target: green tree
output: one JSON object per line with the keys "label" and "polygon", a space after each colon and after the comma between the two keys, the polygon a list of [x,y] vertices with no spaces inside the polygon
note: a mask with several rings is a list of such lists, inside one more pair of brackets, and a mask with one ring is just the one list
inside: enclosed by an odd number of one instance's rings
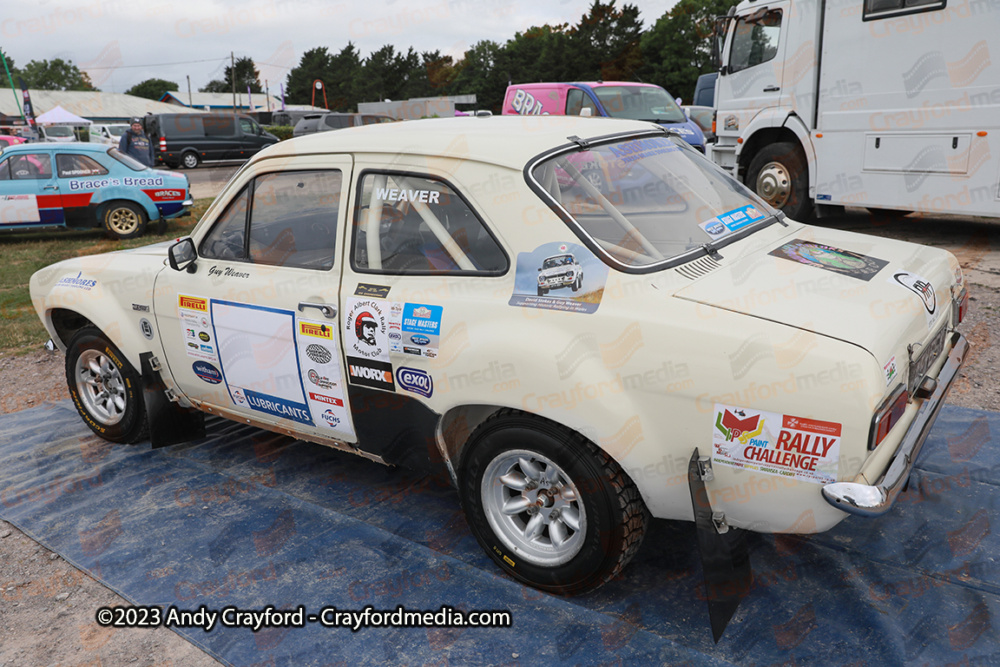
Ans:
{"label": "green tree", "polygon": [[698,76],[715,70],[716,65],[712,62],[711,51],[714,17],[726,14],[739,0],[680,0],[670,11],[665,13],[641,38],[642,66],[639,73],[646,81],[663,86],[672,94],[686,100],[691,99]]}
{"label": "green tree", "polygon": [[[259,73],[253,61],[250,57],[243,57],[235,59],[234,65],[235,69],[235,88],[237,93],[246,93],[249,86],[252,93],[262,93],[263,89],[260,82]],[[233,81],[233,67],[227,66],[224,71],[224,78],[225,82],[231,89]]]}
{"label": "green tree", "polygon": [[595,0],[588,11],[570,32],[571,41],[568,62],[575,65],[578,73],[570,78],[577,80],[635,80],[641,62],[640,39],[642,32],[642,22],[639,18],[639,11],[636,6],[626,4],[620,9],[615,8],[615,0],[605,3]]}
{"label": "green tree", "polygon": [[15,75],[15,84],[18,76],[22,77],[26,86],[33,89],[60,91],[93,91],[97,90],[92,84],[87,74],[71,62],[58,58],[51,60],[31,61]]}
{"label": "green tree", "polygon": [[125,92],[127,94],[153,100],[159,100],[166,91],[178,91],[179,87],[177,83],[157,78],[152,78],[143,81],[135,85]]}
{"label": "green tree", "polygon": [[[313,85],[316,80],[321,80],[326,88],[326,100],[331,111],[348,111],[355,107],[358,98],[363,66],[360,54],[353,43],[349,42],[338,54],[331,54],[326,47],[319,47],[308,50],[302,56],[299,64],[290,71],[286,80],[286,101],[291,104],[310,104],[313,99]],[[321,91],[316,91],[316,106],[323,106],[324,97]]]}
{"label": "green tree", "polygon": [[[16,67],[13,59],[3,51],[3,55],[6,60],[7,65],[11,73],[15,87],[19,86],[18,81],[19,70]],[[3,67],[0,63],[0,86],[4,89],[9,89],[11,84]]]}
{"label": "green tree", "polygon": [[199,92],[212,93],[231,93],[232,89],[231,85],[225,81],[219,80],[212,80],[203,87],[199,88]]}
{"label": "green tree", "polygon": [[327,47],[318,47],[306,51],[302,56],[298,65],[290,70],[286,80],[285,91],[286,102],[290,104],[309,104],[311,100],[313,82],[317,79],[324,80],[332,70],[333,57],[328,51]]}
{"label": "green tree", "polygon": [[508,80],[508,74],[497,65],[504,48],[490,40],[481,40],[465,52],[463,58],[456,66],[457,73],[453,85],[453,93],[458,94],[476,94],[479,108],[491,109],[495,112],[499,112]]}

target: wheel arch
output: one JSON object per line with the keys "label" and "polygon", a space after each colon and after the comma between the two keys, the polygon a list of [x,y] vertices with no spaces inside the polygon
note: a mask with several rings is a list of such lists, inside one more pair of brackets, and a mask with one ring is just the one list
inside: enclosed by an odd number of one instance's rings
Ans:
{"label": "wheel arch", "polygon": [[149,346],[140,344],[146,342],[138,331],[132,331],[131,327],[123,327],[129,320],[124,310],[115,308],[113,313],[103,309],[100,316],[89,317],[82,312],[68,308],[57,307],[47,311],[46,316],[50,323],[49,332],[54,335],[53,341],[64,353],[77,332],[87,327],[95,327],[112,342],[128,360],[134,369],[140,369],[140,353],[147,350]]}

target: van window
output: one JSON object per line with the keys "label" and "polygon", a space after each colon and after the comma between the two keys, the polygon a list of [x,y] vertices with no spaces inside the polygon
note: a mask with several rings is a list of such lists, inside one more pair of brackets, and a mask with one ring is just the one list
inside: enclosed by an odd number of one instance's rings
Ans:
{"label": "van window", "polygon": [[[584,115],[595,116],[599,115],[596,107],[589,95],[585,94],[581,89],[575,88],[570,88],[567,95],[566,110],[566,115]],[[584,113],[583,109],[589,109],[589,113]]]}
{"label": "van window", "polygon": [[191,114],[185,115],[167,115],[161,116],[160,129],[161,136],[204,136],[205,132],[201,115]]}
{"label": "van window", "polygon": [[244,135],[254,135],[259,134],[257,130],[256,125],[252,120],[244,118],[240,118],[240,124],[241,128]]}
{"label": "van window", "polygon": [[236,126],[234,117],[226,115],[220,115],[216,116],[205,116],[202,120],[205,136],[224,136],[231,137],[236,135]]}
{"label": "van window", "polygon": [[937,10],[946,7],[946,0],[865,0],[864,4],[863,21],[892,17],[907,14]]}
{"label": "van window", "polygon": [[779,40],[782,14],[782,10],[773,10],[768,12],[760,19],[749,22],[747,17],[742,17],[737,21],[734,31],[730,55],[729,72],[734,73],[763,63],[771,60],[776,56]]}
{"label": "van window", "polygon": [[370,173],[364,176],[360,188],[360,207],[356,213],[353,241],[352,266],[355,270],[388,274],[482,274],[497,275],[505,273],[509,265],[506,255],[490,232],[467,203],[444,181],[415,175]]}

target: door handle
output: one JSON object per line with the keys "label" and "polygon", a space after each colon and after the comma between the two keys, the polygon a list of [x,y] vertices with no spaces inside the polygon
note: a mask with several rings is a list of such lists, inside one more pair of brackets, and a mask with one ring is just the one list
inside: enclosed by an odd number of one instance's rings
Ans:
{"label": "door handle", "polygon": [[307,308],[315,308],[321,311],[324,316],[329,319],[334,319],[337,315],[337,310],[336,306],[324,303],[300,302],[298,305],[298,311],[302,312]]}
{"label": "door handle", "polygon": [[763,89],[763,92],[776,92],[780,91],[780,87],[772,85],[773,86],[768,86]]}
{"label": "door handle", "polygon": [[56,184],[46,184],[48,185],[44,185],[42,189],[45,190],[58,190],[58,185]]}

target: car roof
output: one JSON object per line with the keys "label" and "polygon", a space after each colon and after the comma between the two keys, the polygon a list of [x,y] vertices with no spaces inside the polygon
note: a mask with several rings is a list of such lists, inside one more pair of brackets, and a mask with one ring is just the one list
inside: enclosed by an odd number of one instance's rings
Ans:
{"label": "car roof", "polygon": [[14,145],[4,149],[4,154],[19,152],[38,152],[39,150],[50,151],[60,150],[64,152],[68,150],[83,152],[104,153],[109,149],[109,145],[86,142],[34,142]]}
{"label": "car roof", "polygon": [[662,129],[653,123],[642,121],[553,115],[549,116],[518,116],[462,117],[416,120],[393,123],[381,123],[313,134],[282,141],[257,154],[251,161],[272,157],[330,153],[381,153],[438,156],[489,163],[520,169],[532,158],[548,150],[569,143],[572,136],[589,140],[608,135]]}

